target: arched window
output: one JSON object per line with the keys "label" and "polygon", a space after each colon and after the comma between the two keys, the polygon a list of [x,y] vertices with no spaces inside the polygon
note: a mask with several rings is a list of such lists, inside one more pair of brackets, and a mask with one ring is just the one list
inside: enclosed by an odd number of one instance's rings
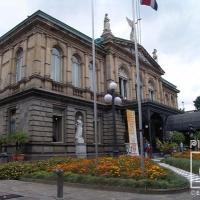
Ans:
{"label": "arched window", "polygon": [[76,87],[81,87],[81,68],[80,59],[76,56],[72,56],[72,84]]}
{"label": "arched window", "polygon": [[119,84],[120,94],[122,97],[123,98],[127,98],[128,96],[128,75],[125,69],[121,67],[119,70]]}
{"label": "arched window", "polygon": [[51,78],[55,81],[60,82],[61,80],[61,56],[60,52],[57,48],[53,48],[52,50],[51,61]]}
{"label": "arched window", "polygon": [[149,93],[149,99],[153,101],[154,99],[155,101],[155,92],[154,85],[152,81],[149,81],[149,85],[148,89]]}
{"label": "arched window", "polygon": [[16,82],[20,81],[22,77],[21,78],[22,74],[21,71],[22,73],[23,58],[23,51],[21,47],[17,52],[16,55]]}
{"label": "arched window", "polygon": [[93,84],[93,66],[91,62],[90,62],[88,66],[89,74],[89,80],[90,90],[93,91],[94,91]]}

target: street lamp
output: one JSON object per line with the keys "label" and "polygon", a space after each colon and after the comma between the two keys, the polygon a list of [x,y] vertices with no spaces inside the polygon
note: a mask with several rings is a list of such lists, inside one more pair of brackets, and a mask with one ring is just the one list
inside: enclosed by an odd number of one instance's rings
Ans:
{"label": "street lamp", "polygon": [[119,151],[117,143],[116,126],[115,109],[115,105],[120,105],[122,102],[121,98],[116,96],[115,91],[117,87],[117,84],[113,81],[111,81],[109,85],[109,93],[104,96],[104,101],[108,104],[112,103],[112,113],[113,129],[113,155],[116,156],[118,155]]}

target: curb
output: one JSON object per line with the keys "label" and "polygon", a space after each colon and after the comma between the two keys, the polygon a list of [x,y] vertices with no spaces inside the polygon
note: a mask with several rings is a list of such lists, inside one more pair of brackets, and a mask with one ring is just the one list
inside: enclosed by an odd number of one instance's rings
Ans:
{"label": "curb", "polygon": [[[90,189],[99,190],[109,191],[124,192],[134,193],[145,194],[158,194],[181,193],[189,191],[189,187],[180,188],[164,189],[159,189],[137,188],[123,187],[117,186],[113,186],[105,185],[107,186],[101,185],[94,185],[88,184],[76,183],[64,182],[64,186],[73,187]],[[33,182],[47,184],[56,185],[56,180],[52,180],[36,179],[27,178],[23,178],[19,180],[21,181],[28,182]]]}

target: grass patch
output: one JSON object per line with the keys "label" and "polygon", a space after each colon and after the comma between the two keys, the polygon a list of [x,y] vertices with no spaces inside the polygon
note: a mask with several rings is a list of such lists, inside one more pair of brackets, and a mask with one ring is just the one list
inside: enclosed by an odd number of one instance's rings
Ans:
{"label": "grass patch", "polygon": [[[178,158],[171,157],[167,158],[161,161],[163,162],[173,166],[187,171],[190,172],[190,159],[188,158]],[[192,165],[192,172],[196,174],[200,174],[199,173],[200,160],[193,160]]]}

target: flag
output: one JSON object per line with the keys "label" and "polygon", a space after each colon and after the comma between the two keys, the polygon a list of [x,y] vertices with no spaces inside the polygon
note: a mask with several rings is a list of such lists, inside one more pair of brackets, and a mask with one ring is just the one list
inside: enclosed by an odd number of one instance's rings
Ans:
{"label": "flag", "polygon": [[155,10],[157,11],[158,7],[158,5],[156,1],[157,0],[141,0],[141,5],[145,5],[150,6]]}

